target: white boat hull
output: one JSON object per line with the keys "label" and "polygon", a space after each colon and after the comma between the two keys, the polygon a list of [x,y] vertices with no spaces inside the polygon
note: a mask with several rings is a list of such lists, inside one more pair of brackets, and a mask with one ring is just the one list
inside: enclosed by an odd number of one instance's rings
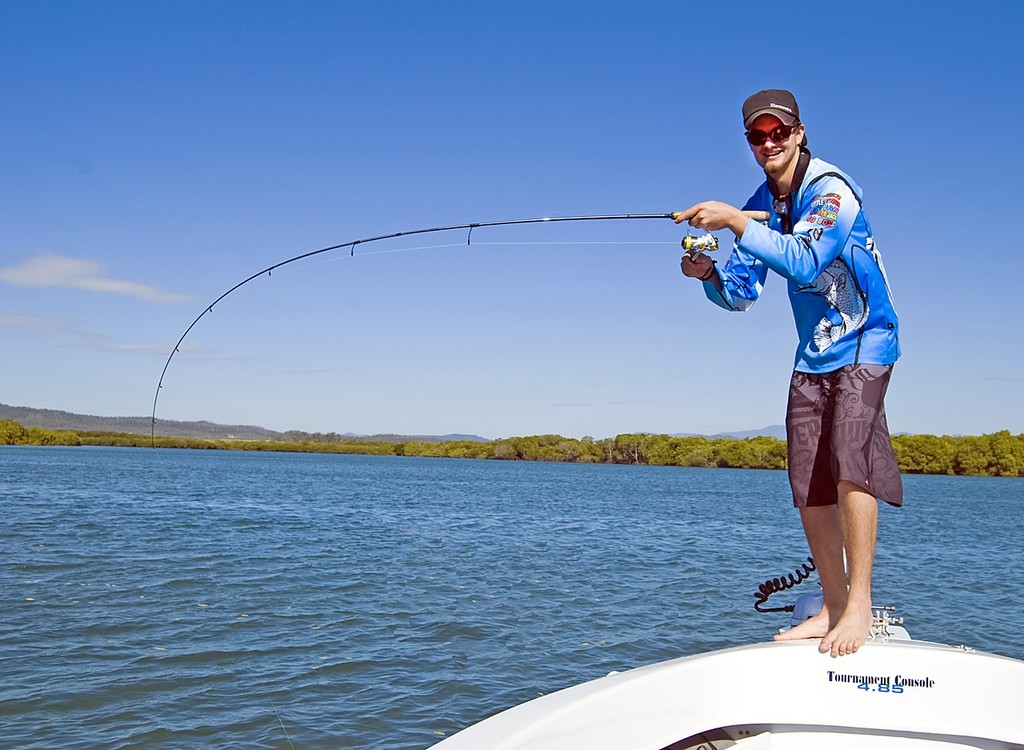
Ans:
{"label": "white boat hull", "polygon": [[603,677],[517,706],[476,724],[435,745],[436,750],[677,750],[717,748],[799,750],[814,748],[984,748],[988,750],[1024,750],[1024,662],[958,647],[900,639],[875,639],[852,655],[836,659],[817,652],[817,640],[753,645],[682,658]]}

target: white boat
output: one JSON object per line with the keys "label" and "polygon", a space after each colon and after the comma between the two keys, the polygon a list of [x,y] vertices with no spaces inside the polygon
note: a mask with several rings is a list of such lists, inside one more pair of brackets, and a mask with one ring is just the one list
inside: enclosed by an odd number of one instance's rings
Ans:
{"label": "white boat", "polygon": [[437,750],[742,750],[876,749],[900,750],[974,748],[989,750],[1024,750],[1024,661],[980,652],[967,647],[915,641],[883,612],[878,615],[871,639],[855,654],[837,658],[817,652],[818,640],[761,643],[686,657],[610,675],[541,697],[495,715],[465,729],[433,746]]}

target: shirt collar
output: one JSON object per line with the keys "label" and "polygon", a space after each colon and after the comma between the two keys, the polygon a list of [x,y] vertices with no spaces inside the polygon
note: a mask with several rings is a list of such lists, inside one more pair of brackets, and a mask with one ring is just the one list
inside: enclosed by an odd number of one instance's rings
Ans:
{"label": "shirt collar", "polygon": [[773,197],[778,201],[781,199],[787,199],[791,195],[798,192],[802,183],[811,159],[811,154],[809,150],[801,148],[793,180],[793,186],[790,192],[784,195],[780,193],[778,185],[774,179],[770,176],[766,175],[769,189]]}

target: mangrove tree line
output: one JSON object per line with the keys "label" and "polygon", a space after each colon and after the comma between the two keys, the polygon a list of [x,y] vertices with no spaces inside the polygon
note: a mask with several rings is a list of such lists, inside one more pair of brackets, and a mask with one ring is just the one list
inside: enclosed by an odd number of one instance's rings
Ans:
{"label": "mangrove tree line", "polygon": [[[155,438],[156,447],[177,448],[330,453],[511,460],[749,469],[784,469],[786,465],[786,442],[769,436],[740,439],[629,433],[610,438],[568,438],[557,435],[515,437],[484,442],[459,440],[435,442],[396,438],[392,440],[351,438],[334,434],[290,433],[285,441],[213,440],[182,438]],[[1024,435],[1003,431],[979,436],[894,435],[893,442],[902,472],[910,474],[937,474],[1024,477]],[[130,446],[147,447],[155,445],[151,437],[124,433],[53,431],[21,425],[9,420],[0,420],[0,445]]]}

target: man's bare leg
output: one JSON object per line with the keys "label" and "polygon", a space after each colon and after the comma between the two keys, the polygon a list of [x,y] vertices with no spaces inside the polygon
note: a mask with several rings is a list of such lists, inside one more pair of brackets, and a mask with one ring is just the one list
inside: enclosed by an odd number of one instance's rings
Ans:
{"label": "man's bare leg", "polygon": [[843,555],[843,533],[838,505],[799,508],[801,519],[823,590],[824,606],[820,613],[776,636],[774,640],[783,641],[825,637],[839,620],[846,606],[848,584]]}
{"label": "man's bare leg", "polygon": [[842,538],[846,552],[849,575],[849,589],[843,609],[836,611],[838,619],[830,622],[831,627],[818,646],[822,653],[830,652],[833,657],[855,653],[869,636],[872,619],[871,604],[871,580],[877,530],[877,503],[876,498],[851,482],[841,481],[838,485],[838,512]]}

